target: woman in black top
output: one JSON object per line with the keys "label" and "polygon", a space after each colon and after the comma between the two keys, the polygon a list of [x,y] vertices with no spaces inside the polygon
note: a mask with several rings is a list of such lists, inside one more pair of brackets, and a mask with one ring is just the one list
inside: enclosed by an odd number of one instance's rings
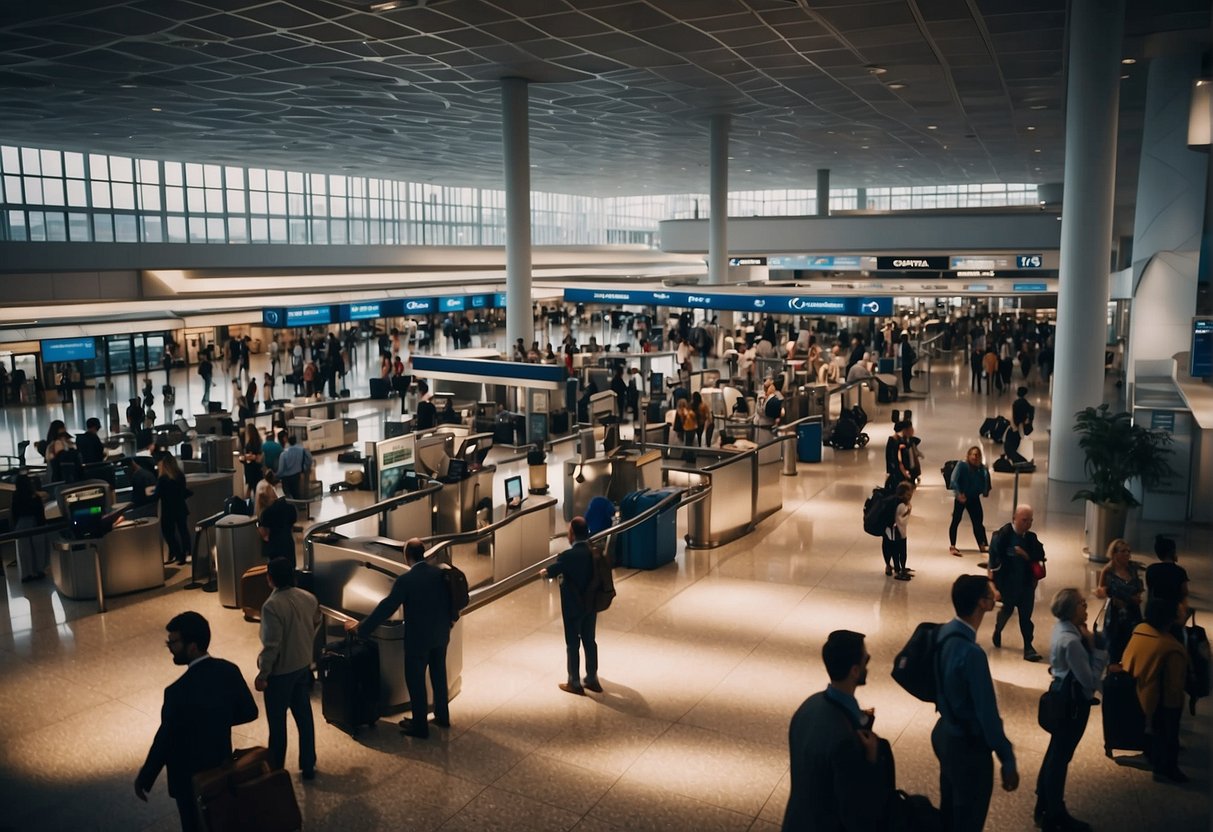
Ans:
{"label": "woman in black top", "polygon": [[244,465],[244,472],[247,492],[246,496],[253,496],[256,488],[263,476],[263,468],[262,441],[257,426],[251,422],[245,424],[244,444],[241,459]]}
{"label": "woman in black top", "polygon": [[[14,530],[28,529],[46,525],[45,509],[42,495],[35,489],[33,478],[23,474],[18,476],[14,482],[14,492],[12,496],[11,509]],[[26,582],[44,578],[49,556],[47,539],[45,535],[39,535],[18,541],[18,561],[22,574],[21,581]]]}
{"label": "woman in black top", "polygon": [[159,476],[154,494],[160,505],[160,515],[162,535],[167,545],[170,557],[180,565],[184,565],[191,548],[189,535],[187,498],[191,493],[186,485],[186,480],[174,457],[166,455],[158,462],[157,469]]}

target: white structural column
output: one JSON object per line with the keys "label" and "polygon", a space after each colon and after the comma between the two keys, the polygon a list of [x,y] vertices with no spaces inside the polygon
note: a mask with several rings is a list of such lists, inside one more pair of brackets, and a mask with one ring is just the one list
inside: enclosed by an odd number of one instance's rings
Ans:
{"label": "white structural column", "polygon": [[816,216],[821,217],[826,217],[830,215],[830,169],[817,169],[816,197]]}
{"label": "white structural column", "polygon": [[728,282],[729,268],[728,264],[729,254],[727,238],[728,212],[728,168],[730,117],[726,115],[714,115],[710,122],[709,155],[709,226],[708,257],[708,285],[721,285]]}
{"label": "white structural column", "polygon": [[506,354],[511,354],[515,343],[520,337],[528,348],[533,340],[531,223],[529,143],[529,99],[528,80],[521,78],[503,78],[502,83],[503,146],[506,223]]}
{"label": "white structural column", "polygon": [[1085,481],[1084,456],[1072,427],[1074,414],[1083,408],[1097,405],[1103,400],[1106,305],[1109,297],[1109,284],[1124,0],[1073,0],[1069,28],[1065,162],[1058,307],[1049,466],[1049,479],[1071,482]]}

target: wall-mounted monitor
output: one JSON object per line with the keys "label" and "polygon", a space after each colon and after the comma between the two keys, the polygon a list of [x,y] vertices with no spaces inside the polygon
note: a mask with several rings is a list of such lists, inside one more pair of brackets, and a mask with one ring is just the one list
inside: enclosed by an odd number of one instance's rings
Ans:
{"label": "wall-mounted monitor", "polygon": [[1193,319],[1192,332],[1192,342],[1190,356],[1190,375],[1194,378],[1208,378],[1213,377],[1213,317],[1198,317]]}
{"label": "wall-mounted monitor", "polygon": [[44,364],[73,361],[92,360],[96,357],[95,339],[91,337],[81,337],[77,338],[49,339],[40,341],[40,350]]}

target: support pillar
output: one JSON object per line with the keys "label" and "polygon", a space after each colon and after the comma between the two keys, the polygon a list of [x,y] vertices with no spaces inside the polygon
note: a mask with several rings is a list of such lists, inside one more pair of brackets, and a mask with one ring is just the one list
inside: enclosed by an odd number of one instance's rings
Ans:
{"label": "support pillar", "polygon": [[730,125],[730,117],[726,115],[714,115],[710,122],[709,155],[709,200],[708,285],[722,285],[728,282],[729,268],[728,264],[729,254],[727,239],[728,209],[728,149]]}
{"label": "support pillar", "polygon": [[856,206],[858,210],[862,211],[867,209],[867,194],[866,187],[859,187],[857,190],[857,201]]}
{"label": "support pillar", "polygon": [[1058,307],[1048,479],[1072,482],[1085,482],[1084,455],[1071,428],[1076,411],[1102,403],[1104,382],[1105,318],[1109,287],[1118,111],[1125,1],[1121,0],[1073,0],[1069,29],[1065,163]]}
{"label": "support pillar", "polygon": [[816,199],[816,216],[821,217],[829,217],[830,169],[817,169],[817,176]]}
{"label": "support pillar", "polygon": [[529,141],[529,82],[522,78],[502,78],[503,148],[506,227],[506,355],[511,355],[517,339],[521,338],[528,348],[534,339],[532,304],[532,271]]}

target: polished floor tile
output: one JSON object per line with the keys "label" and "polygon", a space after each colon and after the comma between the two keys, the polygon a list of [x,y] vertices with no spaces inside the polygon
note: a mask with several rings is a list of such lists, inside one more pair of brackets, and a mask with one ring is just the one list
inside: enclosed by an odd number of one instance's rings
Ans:
{"label": "polished floor tile", "polygon": [[[833,629],[866,632],[873,663],[859,702],[876,709],[876,731],[893,745],[900,787],[938,800],[938,765],[928,743],[935,709],[906,695],[889,677],[893,657],[919,621],[950,619],[949,587],[957,574],[981,572],[969,527],[960,528],[961,559],[946,552],[951,502],[937,469],[975,443],[995,458],[998,447],[976,436],[985,415],[1009,411],[1009,400],[969,394],[963,368],[937,361],[932,399],[911,401],[927,460],[910,523],[909,561],[917,576],[906,584],[885,578],[878,542],[860,529],[862,500],[881,479],[890,407],[880,406],[866,429],[872,442],[860,451],[834,453],[782,480],[784,507],[742,539],[712,550],[680,550],[675,563],[651,572],[617,570],[618,599],[598,620],[602,693],[579,698],[557,690],[566,668],[557,586],[536,581],[465,617],[462,692],[451,704],[452,726],[423,741],[402,737],[391,718],[352,737],[323,722],[316,690],[318,777],[304,786],[293,763],[298,741],[290,727],[288,760],[308,829],[660,831],[777,830],[790,787],[786,742],[788,721],[802,700],[826,684],[820,646]],[[8,566],[0,610],[0,829],[163,830],[176,829],[176,812],[160,781],[145,805],[130,788],[158,723],[163,687],[179,675],[163,645],[164,623],[183,609],[199,609],[212,622],[214,654],[237,662],[251,682],[258,648],[258,629],[210,595],[181,589],[189,575],[170,569],[165,589],[113,599],[108,614],[58,595],[48,581],[22,585]],[[1067,788],[1069,810],[1101,829],[1169,830],[1208,822],[1210,703],[1203,701],[1195,718],[1183,717],[1183,765],[1193,781],[1184,787],[1158,786],[1147,773],[1105,758],[1098,711],[1076,753]],[[1036,701],[1047,680],[1045,667],[1024,662],[1013,623],[1000,650],[990,647],[988,621],[981,632],[1008,735],[1016,747],[1023,784],[1014,794],[995,789],[987,829],[1030,829],[1035,780],[1047,740],[1035,723]],[[1072,585],[1092,596],[1097,570],[1082,553],[1082,505],[1069,501],[1075,486],[1046,480],[1048,403],[1034,390],[1039,430],[1033,449],[1042,473],[1020,478],[1018,499],[1036,506],[1036,527],[1049,555],[1049,577],[1037,591],[1036,647],[1045,650],[1053,627],[1046,605],[1055,590]],[[1175,533],[1199,609],[1208,609],[1213,536],[1208,528],[1132,522],[1131,542],[1147,542],[1157,530]],[[56,407],[3,410],[0,444],[40,432],[38,424],[65,412]],[[1008,519],[1015,503],[1013,477],[998,474],[985,511],[989,530]],[[366,491],[325,497],[316,516],[331,519],[368,502]],[[396,402],[366,405],[359,420],[363,438],[378,437]],[[264,718],[234,731],[237,745],[265,743]],[[331,453],[317,457],[322,481],[340,480],[346,468]],[[90,397],[82,410],[67,409],[70,424],[94,406]],[[562,477],[551,476],[555,496],[563,496]]]}

